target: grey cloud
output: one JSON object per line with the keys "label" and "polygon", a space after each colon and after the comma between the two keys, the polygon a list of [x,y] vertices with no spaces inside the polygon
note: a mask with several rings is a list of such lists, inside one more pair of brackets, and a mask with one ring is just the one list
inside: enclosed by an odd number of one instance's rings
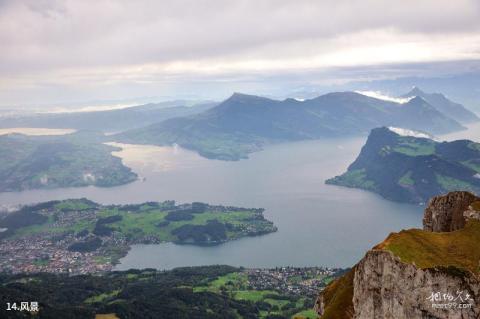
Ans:
{"label": "grey cloud", "polygon": [[0,38],[2,49],[0,53],[0,70],[11,73],[23,69],[80,67],[110,64],[136,64],[177,60],[246,55],[255,57],[255,49],[272,43],[288,45],[290,41],[309,40],[327,40],[343,35],[364,30],[388,28],[406,33],[429,34],[460,32],[478,32],[480,27],[480,6],[477,0],[405,0],[401,1],[367,0],[359,1],[345,0],[303,1],[267,0],[263,1],[245,0],[236,1],[204,0],[130,1],[66,1],[33,0],[29,1],[11,1],[0,10]]}
{"label": "grey cloud", "polygon": [[[463,44],[480,40],[480,1],[476,0],[247,0],[34,0],[0,0],[0,103],[41,99],[45,101],[77,99],[90,94],[101,99],[129,92],[130,96],[151,94],[157,91],[177,93],[193,89],[199,92],[222,86],[222,95],[231,90],[255,88],[269,91],[267,83],[272,77],[282,79],[279,86],[298,85],[306,78],[300,70],[289,70],[289,75],[274,70],[270,73],[247,66],[238,70],[228,70],[221,74],[194,74],[184,70],[167,74],[161,69],[134,71],[148,64],[163,64],[171,62],[231,65],[253,60],[280,61],[271,68],[290,60],[303,61],[320,54],[331,54],[357,46],[376,47],[376,34],[382,35],[377,41],[382,42],[392,34],[390,41],[411,42],[429,40],[439,42],[464,37]],[[479,46],[451,49],[453,55],[458,54],[458,59],[480,57]],[[398,57],[399,63],[412,61],[406,51],[405,56]],[[317,75],[308,77],[307,81],[323,75],[310,70]],[[439,57],[430,57],[434,63]],[[125,68],[134,69],[129,74]]]}

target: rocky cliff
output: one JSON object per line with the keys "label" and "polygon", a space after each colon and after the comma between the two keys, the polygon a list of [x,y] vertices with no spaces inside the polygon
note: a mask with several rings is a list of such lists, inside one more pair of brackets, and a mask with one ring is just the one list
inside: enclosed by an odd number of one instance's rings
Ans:
{"label": "rocky cliff", "polygon": [[435,232],[446,232],[458,230],[464,228],[466,220],[466,216],[464,216],[464,212],[468,210],[469,206],[476,201],[480,201],[480,199],[471,193],[467,192],[453,192],[446,195],[433,197],[425,210],[423,221],[424,230]]}
{"label": "rocky cliff", "polygon": [[333,318],[377,319],[388,318],[396,319],[435,318],[480,318],[480,222],[480,198],[468,192],[454,192],[433,198],[425,210],[424,223],[424,230],[412,229],[390,234],[387,239],[367,252],[366,256],[346,275],[330,284],[318,297],[316,308],[322,319]]}

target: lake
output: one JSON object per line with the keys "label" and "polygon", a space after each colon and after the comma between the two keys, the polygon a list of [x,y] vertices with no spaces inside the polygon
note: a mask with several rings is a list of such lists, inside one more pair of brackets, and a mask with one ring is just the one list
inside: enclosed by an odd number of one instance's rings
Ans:
{"label": "lake", "polygon": [[[405,228],[420,227],[424,207],[387,201],[369,192],[324,184],[325,179],[342,173],[356,157],[365,141],[365,137],[343,139],[331,139],[281,144],[269,147],[265,150],[251,155],[249,159],[236,162],[227,162],[202,158],[193,152],[176,147],[164,147],[129,145],[122,145],[123,150],[115,153],[141,177],[139,181],[115,188],[99,188],[95,187],[29,191],[0,194],[0,203],[4,205],[36,202],[57,199],[85,197],[104,204],[120,204],[173,199],[180,203],[198,201],[216,204],[265,208],[265,216],[278,226],[278,232],[264,236],[240,239],[219,246],[203,247],[170,244],[150,245],[134,245],[129,253],[115,269],[120,270],[149,267],[163,269],[185,266],[220,264],[251,267],[294,266],[310,266],[317,265],[341,267],[351,266],[361,258],[367,250],[383,239],[391,232]],[[465,131],[446,136],[440,139],[474,138],[480,135],[480,123]]]}

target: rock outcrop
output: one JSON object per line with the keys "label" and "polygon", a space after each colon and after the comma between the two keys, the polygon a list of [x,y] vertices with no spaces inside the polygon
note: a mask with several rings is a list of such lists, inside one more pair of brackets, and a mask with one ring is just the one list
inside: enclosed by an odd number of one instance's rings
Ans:
{"label": "rock outcrop", "polygon": [[391,234],[386,240],[368,252],[362,260],[346,275],[327,286],[317,299],[316,308],[322,319],[341,318],[366,319],[453,319],[480,318],[480,199],[469,192],[453,192],[446,195],[433,198],[426,209],[424,219],[424,230],[413,229]]}
{"label": "rock outcrop", "polygon": [[449,232],[464,228],[465,224],[465,218],[464,213],[474,201],[480,201],[480,198],[469,192],[452,192],[445,195],[432,197],[425,211],[423,222],[423,229],[428,231],[437,232]]}
{"label": "rock outcrop", "polygon": [[[453,270],[450,274],[448,268],[435,268],[419,269],[415,265],[402,262],[399,258],[394,256],[392,252],[381,250],[370,250],[358,265],[355,272],[354,283],[353,303],[355,312],[354,319],[379,319],[450,318],[478,318],[480,314],[479,304],[480,286],[478,279],[471,272],[456,274]],[[464,300],[466,292],[471,296],[475,296],[475,300],[469,298],[467,308],[446,310],[442,306],[451,302],[441,295],[448,294],[457,297],[457,292],[461,292],[461,296]],[[431,300],[431,295],[440,292],[440,301]],[[458,299],[454,302],[460,303]]]}

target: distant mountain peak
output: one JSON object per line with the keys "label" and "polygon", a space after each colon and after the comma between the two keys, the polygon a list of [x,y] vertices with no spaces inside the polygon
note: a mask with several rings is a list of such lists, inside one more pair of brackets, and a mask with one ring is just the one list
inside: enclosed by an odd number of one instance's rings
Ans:
{"label": "distant mountain peak", "polygon": [[428,100],[429,97],[434,96],[441,96],[441,97],[446,99],[445,95],[441,93],[428,93],[422,90],[418,87],[414,86],[411,91],[404,95],[407,96],[411,96],[409,97],[415,96],[419,96],[425,99],[426,100]]}
{"label": "distant mountain peak", "polygon": [[410,92],[405,95],[410,96],[422,96],[426,93],[419,88],[420,87],[414,86]]}
{"label": "distant mountain peak", "polygon": [[260,96],[247,94],[238,92],[234,92],[228,99],[223,102],[230,101],[235,101],[254,100],[269,100],[268,98],[262,97]]}
{"label": "distant mountain peak", "polygon": [[416,95],[405,104],[412,104],[416,105],[421,104],[428,104],[428,103],[422,96]]}
{"label": "distant mountain peak", "polygon": [[476,122],[480,120],[475,114],[467,109],[463,105],[454,102],[448,99],[444,94],[440,93],[427,93],[423,91],[419,88],[415,86],[411,91],[401,97],[410,97],[414,96],[423,98],[426,102],[445,115],[455,120],[460,123],[469,123]]}
{"label": "distant mountain peak", "polygon": [[251,95],[239,92],[234,92],[231,96],[230,98],[240,98],[244,97],[253,96]]}

